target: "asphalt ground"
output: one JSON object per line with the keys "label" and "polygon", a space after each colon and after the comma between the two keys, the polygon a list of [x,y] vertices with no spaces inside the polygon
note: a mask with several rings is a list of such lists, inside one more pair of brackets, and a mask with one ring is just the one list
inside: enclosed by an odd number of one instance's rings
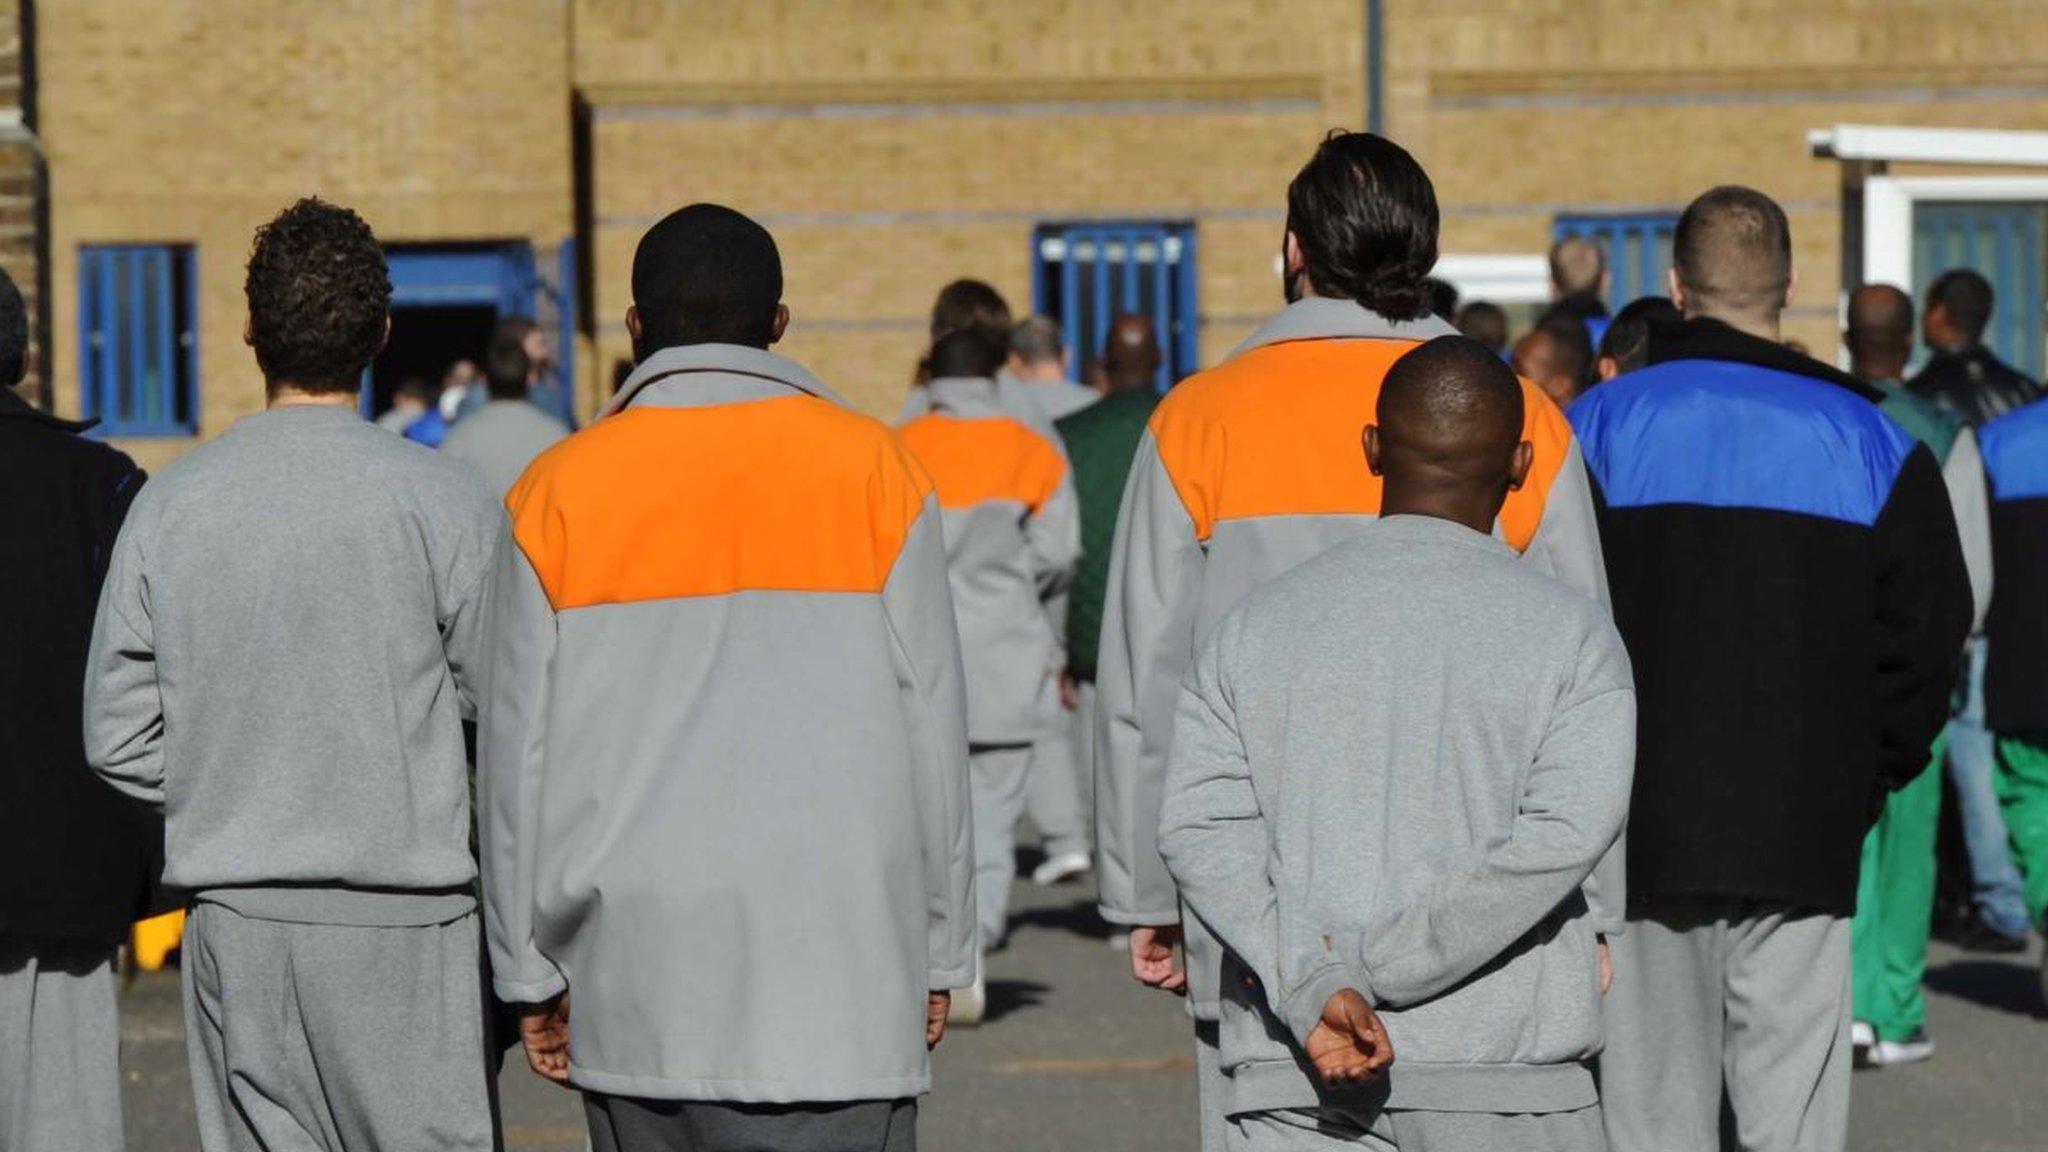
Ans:
{"label": "asphalt ground", "polygon": [[[922,1104],[920,1142],[928,1152],[1145,1152],[1196,1147],[1191,1034],[1180,1002],[1132,983],[1124,955],[1108,946],[1109,929],[1094,915],[1092,893],[1085,885],[1041,890],[1021,881],[1016,888],[1010,946],[988,959],[989,1013],[981,1028],[954,1030],[935,1055],[935,1090]],[[2041,1152],[2048,1149],[2048,1008],[2041,1002],[2039,941],[2025,957],[1981,957],[1936,944],[1929,965],[1929,1028],[1937,1043],[1936,1057],[1924,1064],[1856,1073],[1850,1148],[1858,1152]],[[139,977],[125,994],[123,1031],[128,1131],[134,1152],[198,1152],[188,1087],[176,972],[168,970]],[[578,1098],[532,1075],[515,1052],[500,1079],[507,1148],[516,1152],[581,1152],[586,1146]]]}

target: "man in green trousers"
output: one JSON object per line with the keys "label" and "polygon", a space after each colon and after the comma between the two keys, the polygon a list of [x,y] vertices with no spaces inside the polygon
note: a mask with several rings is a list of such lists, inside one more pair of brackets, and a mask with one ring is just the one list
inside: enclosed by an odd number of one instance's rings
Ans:
{"label": "man in green trousers", "polygon": [[[1890,794],[1863,845],[1856,911],[1851,927],[1853,1035],[1857,1062],[1868,1067],[1910,1063],[1930,1058],[1934,1046],[1925,1029],[1926,1007],[1922,988],[1936,883],[1936,852],[1946,738],[1936,740],[1927,768],[1908,785]],[[1886,394],[1879,407],[1931,450],[1942,466],[1970,575],[1974,603],[1973,634],[1982,629],[1991,581],[1988,498],[1983,460],[1972,432],[1961,420],[1904,388],[1900,381],[1914,342],[1912,298],[1891,285],[1867,285],[1852,295],[1845,338],[1855,375]]]}

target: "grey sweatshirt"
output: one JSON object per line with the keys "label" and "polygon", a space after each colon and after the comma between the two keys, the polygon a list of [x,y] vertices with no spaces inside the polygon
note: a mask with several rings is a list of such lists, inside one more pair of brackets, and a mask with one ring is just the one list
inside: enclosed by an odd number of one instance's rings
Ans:
{"label": "grey sweatshirt", "polygon": [[1396,1108],[1528,1112],[1574,1109],[1594,1103],[1593,1081],[1582,1063],[1601,1048],[1596,943],[1581,885],[1623,828],[1634,759],[1634,691],[1624,646],[1600,605],[1532,569],[1500,542],[1444,520],[1397,515],[1261,587],[1224,618],[1201,649],[1179,698],[1160,827],[1160,850],[1189,908],[1228,948],[1222,984],[1221,1061],[1232,1076],[1232,1112],[1344,1102],[1324,1093],[1300,1049],[1331,994],[1356,988],[1381,1010],[1395,1049],[1385,1103]]}
{"label": "grey sweatshirt", "polygon": [[463,466],[366,423],[349,407],[302,405],[253,414],[169,466],[138,496],[114,549],[94,629],[85,685],[85,738],[92,769],[121,791],[163,807],[166,815],[166,882],[257,916],[323,923],[398,924],[443,922],[474,907],[467,772],[460,720],[472,713],[485,585],[505,517],[496,500]]}
{"label": "grey sweatshirt", "polygon": [[501,497],[507,494],[530,463],[542,452],[570,434],[570,430],[563,422],[524,399],[494,399],[458,420],[440,447],[441,453],[470,465],[483,479],[490,489]]}

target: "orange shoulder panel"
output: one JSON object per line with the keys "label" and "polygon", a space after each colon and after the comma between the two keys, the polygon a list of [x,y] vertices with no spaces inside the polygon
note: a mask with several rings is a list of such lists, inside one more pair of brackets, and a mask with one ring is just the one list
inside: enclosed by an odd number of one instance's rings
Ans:
{"label": "orange shoulder panel", "polygon": [[[1418,345],[1407,340],[1294,340],[1255,349],[1194,377],[1169,392],[1149,424],[1163,464],[1193,522],[1198,540],[1208,540],[1217,523],[1228,520],[1299,515],[1378,515],[1383,486],[1365,465],[1361,433],[1375,416],[1381,384],[1395,360]],[[1525,488],[1511,496],[1501,518],[1508,542],[1520,551],[1530,542],[1571,435],[1563,414],[1525,380],[1526,434],[1534,444],[1537,459]]]}
{"label": "orange shoulder panel", "polygon": [[543,454],[507,498],[515,536],[556,609],[760,590],[873,593],[882,588],[930,487],[882,424],[811,396],[790,397],[695,408],[631,408],[601,421]]}
{"label": "orange shoulder panel", "polygon": [[904,445],[926,469],[943,508],[962,509],[993,500],[1013,500],[1034,511],[1046,501],[1064,478],[1068,467],[1060,451],[1023,423],[1007,417],[960,418],[928,413],[907,423],[898,431]]}
{"label": "orange shoulder panel", "polygon": [[1509,495],[1498,518],[1506,542],[1518,552],[1526,550],[1532,542],[1552,490],[1565,462],[1573,437],[1572,429],[1563,411],[1539,388],[1527,380],[1521,379],[1525,410],[1524,436],[1533,446],[1533,462],[1523,487]]}

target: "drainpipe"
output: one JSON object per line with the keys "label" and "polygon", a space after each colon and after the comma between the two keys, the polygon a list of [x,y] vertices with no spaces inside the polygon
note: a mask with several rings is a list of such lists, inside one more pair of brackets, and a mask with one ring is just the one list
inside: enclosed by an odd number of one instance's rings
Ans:
{"label": "drainpipe", "polygon": [[1377,135],[1385,135],[1384,100],[1384,55],[1383,0],[1364,0],[1366,92],[1367,98],[1366,119],[1367,131]]}

